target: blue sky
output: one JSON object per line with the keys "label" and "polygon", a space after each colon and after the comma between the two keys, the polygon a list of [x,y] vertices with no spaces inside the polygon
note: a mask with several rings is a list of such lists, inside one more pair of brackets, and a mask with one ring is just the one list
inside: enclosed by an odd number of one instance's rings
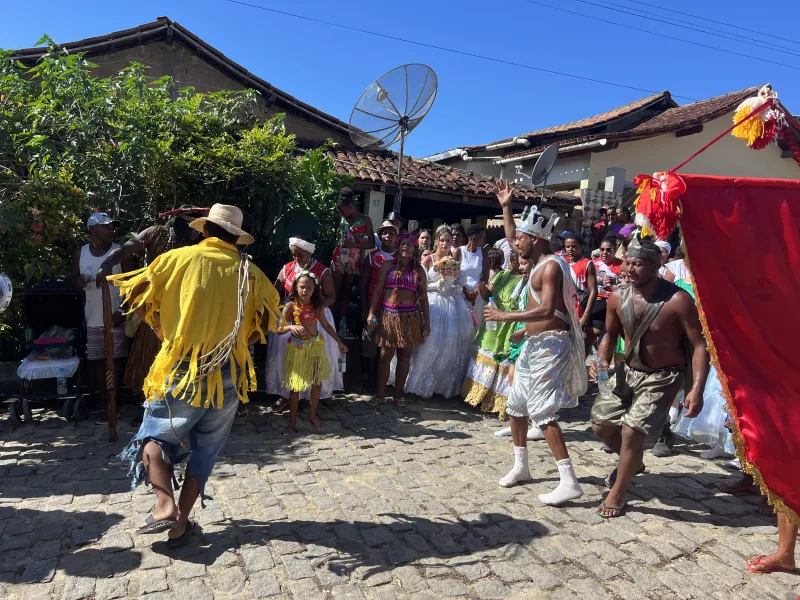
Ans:
{"label": "blue sky", "polygon": [[[408,140],[407,151],[419,157],[462,145],[484,143],[589,116],[645,96],[649,92],[613,87],[466,57],[278,15],[219,0],[58,1],[41,0],[32,8],[21,3],[6,3],[0,23],[0,48],[31,47],[44,32],[62,43],[139,25],[164,14],[185,26],[237,62],[283,90],[345,121],[362,91],[382,73],[403,63],[422,62],[434,67],[439,77],[439,96],[429,116]],[[795,54],[761,48],[749,43],[713,37],[593,6],[599,3],[663,14],[665,18],[704,23],[627,0],[541,0],[541,3],[629,25],[620,27],[518,0],[411,0],[392,2],[250,0],[256,4],[409,39],[553,70],[701,99],[770,81],[792,113],[800,112],[800,34],[781,25],[797,13],[790,0],[763,0],[757,3],[739,0],[645,0],[649,3],[790,38],[796,43],[756,35],[705,21],[706,26],[790,48]],[[736,56],[642,32],[642,28],[794,66],[790,68]]]}

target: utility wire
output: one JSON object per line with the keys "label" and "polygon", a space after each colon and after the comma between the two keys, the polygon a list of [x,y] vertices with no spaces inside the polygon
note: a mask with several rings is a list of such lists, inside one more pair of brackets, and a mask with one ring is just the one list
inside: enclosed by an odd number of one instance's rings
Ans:
{"label": "utility wire", "polygon": [[608,2],[598,3],[587,0],[574,0],[577,2],[629,15],[640,18],[702,33],[713,36],[761,47],[769,50],[783,52],[796,56],[800,56],[800,49],[793,49],[761,40],[750,38],[737,34],[681,21],[670,20],[662,15],[637,9],[625,7]]}
{"label": "utility wire", "polygon": [[533,0],[522,0],[532,5],[540,6],[585,18],[591,19],[640,32],[655,35],[662,38],[669,39],[730,54],[780,66],[800,71],[800,67],[778,62],[763,58],[757,57],[747,54],[681,38],[667,35],[661,32],[644,29],[621,23],[554,6]]}
{"label": "utility wire", "polygon": [[787,38],[780,37],[772,33],[768,33],[729,23],[712,19],[705,16],[701,16],[679,11],[674,9],[662,7],[658,5],[638,0],[626,0],[627,2],[646,6],[664,11],[671,12],[696,19],[741,30],[774,39],[792,43],[800,46],[800,42]]}
{"label": "utility wire", "polygon": [[[386,34],[371,31],[298,14],[262,6],[239,0],[224,0],[230,3],[235,4],[324,25],[419,46],[459,55],[550,74],[595,83],[653,94],[658,94],[662,91],[653,90],[625,84],[607,81],[533,66],[525,64],[436,45]],[[697,101],[699,99],[682,95],[672,94],[672,97],[693,101]]]}

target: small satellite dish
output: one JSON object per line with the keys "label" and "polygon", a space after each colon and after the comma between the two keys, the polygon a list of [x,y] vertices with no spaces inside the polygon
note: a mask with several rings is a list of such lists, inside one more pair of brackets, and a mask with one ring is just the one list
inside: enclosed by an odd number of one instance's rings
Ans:
{"label": "small satellite dish", "polygon": [[13,287],[9,278],[0,272],[0,313],[4,312],[10,305],[13,293]]}
{"label": "small satellite dish", "polygon": [[535,163],[531,176],[531,184],[534,186],[544,184],[545,188],[547,179],[557,159],[559,148],[557,144],[552,144],[544,150]]}
{"label": "small satellite dish", "polygon": [[405,138],[425,117],[434,103],[438,87],[438,79],[433,69],[423,64],[414,63],[401,66],[391,70],[372,83],[363,93],[353,108],[349,123],[349,132],[351,140],[360,147],[388,148],[400,141],[400,147],[397,172],[397,188],[393,208],[394,212],[399,212],[402,199],[402,166]]}

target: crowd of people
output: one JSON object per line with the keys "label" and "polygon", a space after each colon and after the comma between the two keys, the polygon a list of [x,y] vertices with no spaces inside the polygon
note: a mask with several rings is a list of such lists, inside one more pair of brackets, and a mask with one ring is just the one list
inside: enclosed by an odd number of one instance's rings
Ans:
{"label": "crowd of people", "polygon": [[[148,479],[156,490],[158,506],[141,526],[142,534],[168,530],[171,543],[182,544],[192,527],[187,515],[203,488],[240,405],[256,386],[250,344],[269,341],[265,389],[279,398],[272,411],[290,410],[285,434],[296,435],[301,402],[307,402],[307,421],[315,431],[324,428],[317,403],[342,388],[342,369],[348,349],[338,333],[361,331],[360,355],[367,383],[375,389],[368,403],[402,406],[412,398],[461,397],[465,403],[508,420],[510,426],[495,433],[513,438],[513,467],[498,483],[506,488],[531,479],[527,442],[544,439],[555,459],[560,481],[553,491],[539,496],[541,503],[558,506],[583,495],[558,419],[560,411],[576,407],[592,378],[613,387],[613,393],[600,386],[591,411],[592,428],[606,450],[619,456],[618,466],[605,479],[609,492],[596,510],[602,518],[618,518],[626,509],[626,491],[634,477],[644,471],[644,441],[649,435],[661,435],[652,454],[666,457],[672,450],[673,430],[711,446],[706,458],[729,457],[733,448],[725,424],[722,392],[713,370],[709,376],[709,357],[693,296],[691,272],[675,240],[654,240],[640,235],[625,209],[608,210],[586,236],[557,230],[559,218],[528,210],[515,220],[509,186],[501,181],[496,189],[506,237],[488,248],[484,226],[453,224],[408,234],[405,220],[394,212],[377,226],[356,209],[353,191],[342,189],[338,202],[342,230],[329,268],[316,258],[314,240],[298,235],[288,241],[293,260],[280,269],[274,287],[240,250],[253,240],[242,228],[242,213],[234,207],[216,205],[209,210],[186,207],[173,212],[167,225],[149,228],[120,247],[113,243],[115,221],[98,212],[87,221],[91,241],[75,254],[72,272],[75,285],[85,289],[90,361],[104,359],[102,301],[95,296],[105,280],[112,282],[115,359],[128,355],[127,337],[134,339],[123,381],[144,394],[146,410],[139,432],[121,455],[130,462],[134,484]],[[781,519],[781,558],[760,557],[747,564],[751,570],[768,572],[784,564],[791,524]],[[187,481],[176,504],[170,480],[171,466],[191,455]],[[359,280],[362,323],[348,323],[349,294]],[[143,268],[130,271],[133,256],[141,257]]]}

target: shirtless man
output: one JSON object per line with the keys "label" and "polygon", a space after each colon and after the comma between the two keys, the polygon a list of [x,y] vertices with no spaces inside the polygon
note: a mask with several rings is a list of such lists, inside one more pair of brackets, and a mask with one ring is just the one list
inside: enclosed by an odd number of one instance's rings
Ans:
{"label": "shirtless man", "polygon": [[[686,372],[690,365],[687,355],[687,340],[692,349],[691,368],[693,375],[691,390],[685,396],[686,417],[693,418],[699,414],[703,405],[703,393],[709,369],[709,356],[696,309],[690,295],[657,276],[662,261],[660,249],[651,241],[634,237],[628,248],[628,283],[615,290],[608,301],[606,331],[598,350],[601,365],[608,368],[618,336],[625,333],[627,395],[618,383],[615,394],[597,397],[591,413],[592,426],[596,435],[620,457],[618,466],[608,477],[606,483],[611,490],[596,511],[603,517],[618,517],[624,511],[627,487],[634,476],[643,471],[643,444],[646,436],[661,429],[668,418],[669,410],[676,396],[684,386]],[[643,334],[637,335],[637,329],[648,325]],[[596,365],[591,365],[590,374],[596,374]]]}
{"label": "shirtless man", "polygon": [[486,321],[525,322],[525,342],[516,363],[512,386],[507,403],[507,413],[510,417],[515,459],[514,468],[498,482],[503,488],[531,479],[528,463],[527,434],[529,419],[541,429],[557,463],[561,482],[553,492],[539,495],[540,502],[550,505],[558,505],[583,495],[575,474],[558,421],[558,409],[578,406],[578,396],[585,392],[587,385],[583,339],[573,297],[574,290],[569,266],[549,249],[557,217],[546,221],[545,217],[533,211],[523,217],[517,227],[511,211],[512,191],[505,181],[498,182],[497,195],[503,212],[506,237],[519,257],[533,261],[533,265],[526,290],[528,301],[526,310],[505,313],[493,308],[486,308],[484,314]]}

